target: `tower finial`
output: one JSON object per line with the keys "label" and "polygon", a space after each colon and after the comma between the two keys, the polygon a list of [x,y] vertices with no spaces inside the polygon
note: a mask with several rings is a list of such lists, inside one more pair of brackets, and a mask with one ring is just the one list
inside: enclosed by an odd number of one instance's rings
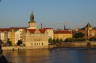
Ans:
{"label": "tower finial", "polygon": [[34,15],[33,10],[30,16],[30,21],[34,21]]}

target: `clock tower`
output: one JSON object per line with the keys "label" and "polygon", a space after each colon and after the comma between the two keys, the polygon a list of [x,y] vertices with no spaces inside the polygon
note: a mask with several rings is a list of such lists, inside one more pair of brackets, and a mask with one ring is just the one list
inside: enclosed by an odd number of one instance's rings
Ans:
{"label": "clock tower", "polygon": [[30,16],[30,21],[28,23],[28,29],[36,29],[37,27],[36,21],[34,20],[34,16],[33,12]]}

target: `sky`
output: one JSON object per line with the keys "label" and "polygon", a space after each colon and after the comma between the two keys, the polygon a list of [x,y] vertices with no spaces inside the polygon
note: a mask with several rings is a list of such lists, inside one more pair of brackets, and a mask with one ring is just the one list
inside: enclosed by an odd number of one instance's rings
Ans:
{"label": "sky", "polygon": [[30,18],[30,15],[33,11],[35,16],[35,21],[38,23],[38,27],[40,27],[41,22],[43,25],[43,27],[61,28],[61,30],[64,26],[65,24],[66,28],[71,28],[71,29],[75,28],[79,28],[84,26],[89,22],[92,26],[96,26],[96,0],[1,0],[0,3],[0,27],[22,27],[22,26],[26,27],[28,26],[28,22]]}

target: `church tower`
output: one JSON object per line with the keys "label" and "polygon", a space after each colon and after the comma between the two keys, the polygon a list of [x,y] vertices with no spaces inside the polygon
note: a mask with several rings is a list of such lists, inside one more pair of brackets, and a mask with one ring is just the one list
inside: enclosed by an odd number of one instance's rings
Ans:
{"label": "church tower", "polygon": [[28,29],[36,29],[37,27],[36,21],[34,20],[34,16],[33,12],[30,16],[30,21],[28,23]]}

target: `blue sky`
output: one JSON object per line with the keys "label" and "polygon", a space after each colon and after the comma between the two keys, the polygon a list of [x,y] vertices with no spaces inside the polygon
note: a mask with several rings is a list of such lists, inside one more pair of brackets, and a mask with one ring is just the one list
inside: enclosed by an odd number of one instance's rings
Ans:
{"label": "blue sky", "polygon": [[88,22],[92,24],[90,25],[96,26],[96,0],[2,0],[0,3],[0,27],[6,27],[27,26],[28,20],[29,22],[29,17],[32,12],[33,11],[35,15],[35,19],[39,26],[40,22],[41,24],[42,22],[43,26],[48,27],[59,28],[63,28],[64,23],[65,24],[67,28],[76,28],[86,26],[84,25],[88,23]]}

